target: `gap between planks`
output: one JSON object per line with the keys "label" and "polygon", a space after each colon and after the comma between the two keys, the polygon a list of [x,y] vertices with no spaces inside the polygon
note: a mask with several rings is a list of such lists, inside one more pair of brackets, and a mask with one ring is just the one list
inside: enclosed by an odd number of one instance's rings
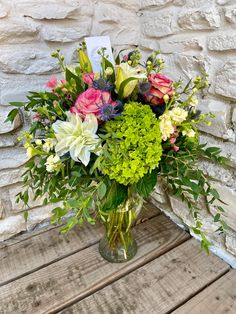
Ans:
{"label": "gap between planks", "polygon": [[[0,287],[40,269],[48,266],[62,259],[78,252],[98,242],[102,236],[103,232],[103,226],[98,223],[94,226],[89,225],[77,226],[66,235],[59,234],[59,230],[61,226],[55,227],[45,231],[45,232],[26,239],[17,243],[0,249]],[[142,223],[159,215],[160,211],[152,204],[146,202],[144,205],[144,209],[138,217],[137,223]]]}
{"label": "gap between planks", "polygon": [[105,286],[128,274],[161,255],[183,242],[189,239],[189,235],[174,224],[162,214],[135,227],[137,240],[139,248],[138,254],[130,261],[124,264],[112,264],[105,261],[98,253],[98,245],[96,244],[39,270],[1,287],[0,292],[1,313],[38,313],[53,313],[60,310],[69,305],[76,302],[101,289]]}

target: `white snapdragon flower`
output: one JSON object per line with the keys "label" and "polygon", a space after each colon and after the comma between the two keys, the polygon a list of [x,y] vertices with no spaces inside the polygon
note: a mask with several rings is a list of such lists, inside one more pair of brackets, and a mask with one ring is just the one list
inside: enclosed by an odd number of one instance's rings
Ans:
{"label": "white snapdragon flower", "polygon": [[188,112],[185,110],[181,108],[177,107],[175,108],[171,109],[173,110],[168,111],[168,115],[170,116],[172,121],[176,124],[180,124],[181,123],[185,120],[186,120],[187,116],[188,116]]}
{"label": "white snapdragon flower", "polygon": [[47,153],[51,152],[49,151],[52,150],[56,144],[56,139],[52,138],[48,138],[44,140],[45,142],[43,145],[43,151],[47,152]]}
{"label": "white snapdragon flower", "polygon": [[62,164],[58,155],[52,156],[54,155],[51,155],[47,158],[46,163],[46,169],[48,172],[52,172],[56,171],[60,169]]}
{"label": "white snapdragon flower", "polygon": [[170,139],[170,135],[174,133],[175,130],[173,125],[172,122],[171,118],[168,114],[164,114],[159,118],[160,120],[160,129],[162,136],[162,138],[165,142],[169,137]]}
{"label": "white snapdragon flower", "polygon": [[186,136],[191,138],[195,137],[196,133],[193,129],[188,129],[190,130],[183,130],[182,132],[183,136]]}
{"label": "white snapdragon flower", "polygon": [[58,156],[61,156],[69,152],[72,159],[76,161],[81,161],[86,167],[90,160],[90,155],[93,150],[97,149],[100,143],[100,139],[96,134],[98,126],[97,118],[92,114],[87,114],[83,122],[80,116],[69,112],[67,113],[68,121],[62,121],[58,120],[52,125],[57,141],[57,143],[55,147],[55,151]]}
{"label": "white snapdragon flower", "polygon": [[37,140],[36,138],[35,143],[37,146],[41,146],[42,144],[42,140],[38,139]]}
{"label": "white snapdragon flower", "polygon": [[191,99],[189,104],[191,105],[189,106],[196,107],[198,104],[198,100],[196,96],[193,96]]}

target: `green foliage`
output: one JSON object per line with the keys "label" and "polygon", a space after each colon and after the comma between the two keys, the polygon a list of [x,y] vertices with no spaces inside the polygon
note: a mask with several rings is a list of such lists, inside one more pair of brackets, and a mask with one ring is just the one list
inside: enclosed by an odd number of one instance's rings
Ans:
{"label": "green foliage", "polygon": [[101,207],[102,207],[102,211],[108,211],[116,209],[121,203],[125,201],[128,195],[128,190],[127,186],[122,185],[115,181],[112,181],[111,185],[108,190],[108,192],[106,195],[106,197]]}
{"label": "green foliage", "polygon": [[155,169],[150,173],[148,173],[141,178],[137,183],[136,185],[136,189],[139,194],[144,197],[148,197],[149,195],[153,190],[157,182],[158,171],[159,170]]}
{"label": "green foliage", "polygon": [[[208,251],[210,243],[207,239],[202,230],[202,222],[199,216],[201,209],[200,199],[204,199],[207,206],[212,205],[216,200],[224,203],[220,198],[219,193],[211,185],[203,170],[199,169],[196,161],[204,157],[211,160],[214,160],[221,164],[226,165],[227,163],[227,159],[220,156],[220,149],[213,147],[205,149],[205,145],[201,145],[195,141],[190,141],[188,142],[184,141],[177,144],[180,145],[180,149],[176,154],[173,150],[165,151],[160,162],[160,175],[174,194],[187,204],[189,209],[192,214],[195,221],[195,225],[191,227],[194,233],[200,235],[202,240],[202,247]],[[218,231],[222,232],[228,227],[221,217],[222,210],[224,209],[220,206],[215,207],[218,211],[213,219],[215,222],[220,224]]]}
{"label": "green foliage", "polygon": [[159,123],[149,106],[147,106],[134,102],[130,102],[124,106],[124,110],[121,116],[118,117],[114,120],[107,122],[105,126],[105,132],[110,135],[106,140],[103,148],[103,152],[99,158],[99,168],[104,174],[108,175],[111,180],[115,180],[121,184],[127,185],[136,183],[147,173],[158,167],[158,164],[162,154],[161,137]]}

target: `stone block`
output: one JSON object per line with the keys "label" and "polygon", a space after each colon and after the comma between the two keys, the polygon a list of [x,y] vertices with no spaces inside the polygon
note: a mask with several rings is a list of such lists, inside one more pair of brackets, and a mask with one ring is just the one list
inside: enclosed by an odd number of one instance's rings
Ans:
{"label": "stone block", "polygon": [[7,147],[12,147],[16,145],[17,141],[17,137],[15,135],[9,134],[3,134],[5,135],[0,135],[0,148]]}
{"label": "stone block", "polygon": [[12,216],[2,220],[0,220],[0,241],[3,241],[10,238],[19,233],[23,231],[26,231],[26,224],[23,215],[21,214],[22,215]]}
{"label": "stone block", "polygon": [[218,71],[216,75],[215,86],[215,93],[220,95],[223,96],[231,98],[235,100],[236,98],[236,59],[232,59],[229,61],[225,62],[225,63]]}
{"label": "stone block", "polygon": [[92,24],[92,19],[88,17],[84,18],[79,20],[81,21],[65,21],[62,23],[59,21],[55,21],[53,24],[48,22],[44,22],[42,25],[41,31],[41,35],[44,40],[50,42],[57,42],[64,43],[78,41],[83,39],[84,37],[89,36]]}
{"label": "stone block", "polygon": [[236,35],[232,33],[227,33],[227,32],[225,33],[220,33],[216,35],[212,36],[208,38],[208,49],[212,51],[220,51],[235,50],[236,48]]}
{"label": "stone block", "polygon": [[13,46],[4,48],[2,47],[0,51],[0,70],[5,73],[9,73],[16,74],[14,73],[25,74],[43,74],[52,72],[56,73],[59,69],[58,63],[55,59],[50,56],[50,49],[45,47],[44,49],[35,48],[31,46]]}
{"label": "stone block", "polygon": [[12,148],[2,148],[0,152],[0,170],[2,170],[12,168],[17,168],[21,166],[26,163],[28,159],[25,148],[19,147],[16,147]]}
{"label": "stone block", "polygon": [[174,34],[178,31],[177,30],[175,26],[175,14],[174,12],[170,10],[171,11],[164,11],[160,13],[158,12],[159,13],[144,12],[142,17],[140,18],[141,20],[141,31],[144,37],[145,36],[151,38],[161,38],[170,35]]}
{"label": "stone block", "polygon": [[203,170],[206,175],[214,180],[220,181],[221,182],[227,186],[231,188],[232,188],[236,189],[236,170],[229,168],[225,168],[217,164],[215,164],[212,162],[205,160],[200,160],[198,163],[199,167]]}
{"label": "stone block", "polygon": [[24,217],[23,213],[18,214],[14,216],[8,217],[2,220],[0,220],[0,241],[3,241],[12,237],[20,233],[20,232],[29,231],[33,230],[35,227],[41,223],[48,222],[53,214],[51,212],[54,207],[60,206],[60,202],[55,204],[51,204],[44,206],[32,209],[28,211],[28,218],[26,223]]}
{"label": "stone block", "polygon": [[[170,59],[170,63],[166,63],[169,65],[166,69],[170,75],[170,77],[177,79],[175,80],[186,78],[184,79],[189,80],[196,76],[197,76],[203,71],[204,73],[204,71],[208,73],[210,66],[210,60],[207,56],[203,55],[197,55],[191,56],[193,55],[179,54],[173,54]],[[171,75],[171,73],[175,74],[175,76]]]}
{"label": "stone block", "polygon": [[17,115],[13,123],[9,122],[4,122],[6,119],[8,114],[13,108],[14,107],[6,106],[0,106],[0,134],[4,134],[10,132],[15,129],[19,127],[21,124],[21,120],[19,115]]}
{"label": "stone block", "polygon": [[9,10],[7,6],[2,3],[0,3],[0,19],[3,18],[5,18],[8,14]]}
{"label": "stone block", "polygon": [[160,8],[168,5],[169,4],[173,4],[173,0],[141,0],[141,4],[140,7],[141,9],[156,8]]}
{"label": "stone block", "polygon": [[[138,11],[141,7],[140,1],[142,2],[142,0],[138,1],[136,0],[128,0],[130,1],[124,0],[118,0],[120,1],[114,0],[103,0],[102,2],[109,4],[120,6],[120,7],[128,9],[134,11]],[[94,8],[97,9],[97,7]]]}
{"label": "stone block", "polygon": [[44,222],[49,221],[52,216],[52,210],[57,207],[61,205],[60,203],[57,203],[53,204],[49,204],[45,206],[39,207],[32,209],[28,212],[27,226],[27,230],[29,231],[34,229],[37,225]]}
{"label": "stone block", "polygon": [[51,2],[51,3],[47,1],[32,1],[24,0],[26,1],[21,1],[15,5],[15,9],[19,12],[19,15],[32,18],[38,20],[49,19],[47,20],[56,19],[60,19],[71,18],[76,12],[78,15],[78,9],[76,5],[65,4],[63,1]]}
{"label": "stone block", "polygon": [[25,168],[23,167],[22,167],[15,169],[1,170],[0,173],[0,188],[16,183],[21,181],[21,175],[25,172]]}
{"label": "stone block", "polygon": [[158,203],[164,204],[167,203],[167,199],[164,191],[161,185],[159,184],[158,183],[151,195],[151,198],[155,199]]}
{"label": "stone block", "polygon": [[219,12],[214,8],[210,8],[208,9],[203,10],[197,9],[199,10],[188,11],[181,15],[178,19],[178,25],[179,25],[181,29],[188,30],[206,30],[215,29],[219,28],[221,24]]}
{"label": "stone block", "polygon": [[236,233],[230,233],[232,234],[227,234],[226,237],[226,241],[225,243],[228,251],[235,256],[236,256]]}
{"label": "stone block", "polygon": [[29,93],[29,91],[41,91],[45,90],[47,81],[49,78],[49,76],[45,76],[41,75],[40,76],[32,75],[26,75],[28,76],[22,75],[17,75],[17,77],[14,75],[10,75],[12,76],[9,76],[3,80],[2,81],[0,77],[0,84],[2,89],[0,95],[0,102],[2,105],[6,105],[10,102],[17,101],[23,101],[23,102],[27,100],[27,97],[26,97]]}
{"label": "stone block", "polygon": [[230,7],[226,7],[224,10],[225,19],[230,23],[232,24],[236,24],[236,6],[228,6]]}
{"label": "stone block", "polygon": [[216,0],[216,3],[220,5],[225,5],[234,4],[235,2],[235,0]]}
{"label": "stone block", "polygon": [[211,7],[215,4],[215,0],[186,0],[186,2],[185,7],[189,9],[198,8],[196,9],[203,8],[207,8]]}
{"label": "stone block", "polygon": [[1,44],[6,44],[19,43],[21,44],[31,42],[36,39],[38,38],[38,28],[37,24],[30,22],[25,19],[24,20],[14,19],[15,20],[11,20],[1,21],[0,26],[0,40]]}
{"label": "stone block", "polygon": [[[204,123],[203,123],[199,125],[199,129],[205,132],[224,139],[231,139],[232,134],[231,133],[232,130],[229,129],[230,110],[231,110],[230,106],[222,101],[221,101],[209,99],[207,100],[200,100],[199,102],[198,109],[199,109],[204,113],[210,112],[216,116],[211,120],[211,124],[212,125],[208,126]],[[233,140],[235,139],[235,135],[232,139]]]}
{"label": "stone block", "polygon": [[234,108],[232,116],[232,121],[235,131],[236,129],[236,108]]}
{"label": "stone block", "polygon": [[99,2],[96,6],[91,34],[92,36],[96,36],[99,34],[105,35],[109,35],[111,39],[112,45],[120,45],[122,42],[122,45],[135,45],[139,44],[140,40],[140,22],[139,18],[136,13],[118,6]]}
{"label": "stone block", "polygon": [[176,35],[174,39],[172,38],[173,39],[164,38],[159,41],[161,53],[165,53],[169,54],[173,53],[173,51],[176,53],[183,53],[185,54],[189,52],[191,54],[202,51],[204,46],[201,39],[197,38],[191,38],[187,37],[184,39],[182,34],[180,37]]}

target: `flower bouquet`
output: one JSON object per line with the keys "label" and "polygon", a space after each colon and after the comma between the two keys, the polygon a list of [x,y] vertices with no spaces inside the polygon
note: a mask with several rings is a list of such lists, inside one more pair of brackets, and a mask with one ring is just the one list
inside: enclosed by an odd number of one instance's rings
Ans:
{"label": "flower bouquet", "polygon": [[[51,55],[58,60],[64,75],[63,79],[52,78],[48,81],[46,92],[30,92],[27,103],[15,102],[10,104],[16,107],[8,114],[8,120],[13,121],[21,108],[31,113],[33,121],[28,132],[23,132],[21,136],[30,159],[26,164],[26,170],[23,176],[24,190],[17,196],[27,208],[30,188],[34,194],[34,198],[44,197],[44,204],[55,203],[55,207],[52,211],[52,223],[64,222],[61,232],[66,233],[76,225],[85,222],[92,224],[98,219],[104,223],[106,232],[100,243],[99,249],[102,256],[112,262],[121,262],[129,260],[135,255],[137,248],[131,233],[131,227],[142,206],[144,198],[148,197],[155,187],[158,177],[163,179],[168,189],[172,190],[174,194],[186,202],[194,218],[195,224],[190,226],[195,233],[201,236],[203,247],[207,249],[210,244],[202,230],[202,222],[199,216],[199,199],[204,198],[208,205],[219,199],[219,195],[198,167],[197,160],[203,157],[225,164],[225,158],[220,156],[220,149],[213,147],[208,147],[199,143],[198,123],[210,123],[211,114],[203,114],[196,108],[197,102],[196,93],[203,90],[208,84],[205,76],[198,76],[184,86],[182,81],[174,82],[163,74],[163,62],[159,57],[159,52],[153,52],[145,61],[141,61],[141,54],[137,49],[122,55],[122,50],[117,56],[114,63],[110,62],[105,48],[98,50],[101,66],[100,72],[94,72],[86,51],[86,47],[83,42],[78,50],[79,62],[73,66],[67,66],[59,50]],[[222,207],[217,205],[217,213],[213,219],[219,223],[219,231],[223,230],[225,225],[221,217]]]}

